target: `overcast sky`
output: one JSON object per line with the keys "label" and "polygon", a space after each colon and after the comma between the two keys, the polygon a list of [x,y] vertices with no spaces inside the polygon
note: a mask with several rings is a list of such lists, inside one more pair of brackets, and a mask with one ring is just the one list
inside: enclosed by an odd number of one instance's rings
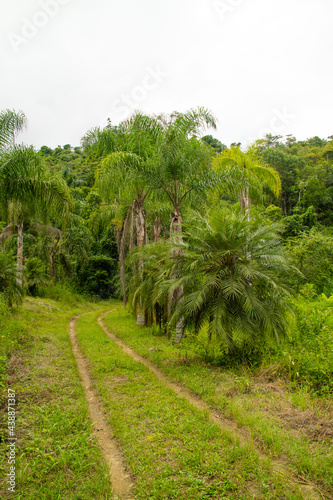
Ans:
{"label": "overcast sky", "polygon": [[268,132],[282,135],[293,133],[299,140],[317,135],[323,138],[333,134],[332,111],[333,72],[332,68],[333,0],[51,0],[2,0],[0,21],[1,53],[0,109],[11,108],[24,110],[30,125],[20,139],[39,148],[43,144],[54,147],[68,143],[78,145],[85,132],[95,126],[103,126],[108,116],[115,125],[137,108],[149,113],[184,111],[197,106],[205,106],[213,112],[218,120],[218,130],[209,132],[229,146],[230,142],[240,142],[244,145]]}

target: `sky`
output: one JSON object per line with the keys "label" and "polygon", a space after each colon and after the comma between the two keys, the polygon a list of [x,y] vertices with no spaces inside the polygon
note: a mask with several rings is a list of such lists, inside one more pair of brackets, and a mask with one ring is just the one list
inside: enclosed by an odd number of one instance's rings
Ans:
{"label": "sky", "polygon": [[0,23],[0,52],[1,56],[0,107],[24,111],[28,119],[28,128],[18,139],[37,148],[46,145],[53,148],[63,144],[79,145],[83,135],[91,128],[105,125],[108,117],[115,126],[137,109],[149,114],[180,112],[202,106],[212,111],[218,122],[217,130],[208,130],[203,134],[212,134],[228,146],[233,142],[241,142],[244,147],[267,133],[278,135],[292,134],[300,140],[315,136],[325,138],[333,134],[332,109],[333,70],[332,65],[333,31],[333,0],[37,0],[2,0]]}

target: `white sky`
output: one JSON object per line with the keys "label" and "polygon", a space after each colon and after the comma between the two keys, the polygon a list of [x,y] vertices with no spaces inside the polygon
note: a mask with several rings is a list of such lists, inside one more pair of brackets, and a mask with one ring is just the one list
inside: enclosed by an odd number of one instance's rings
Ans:
{"label": "white sky", "polygon": [[317,135],[324,138],[333,133],[332,112],[333,71],[332,66],[333,0],[39,0],[2,0],[0,26],[1,75],[0,84],[0,109],[11,108],[24,110],[29,120],[29,129],[19,138],[38,147],[44,144],[53,147],[66,144],[79,145],[81,138],[90,127],[104,124],[108,116],[115,125],[137,108],[149,113],[184,111],[197,106],[207,106],[218,119],[218,131],[208,131],[226,144],[240,141],[244,145],[267,132],[284,135],[292,132],[300,140]]}

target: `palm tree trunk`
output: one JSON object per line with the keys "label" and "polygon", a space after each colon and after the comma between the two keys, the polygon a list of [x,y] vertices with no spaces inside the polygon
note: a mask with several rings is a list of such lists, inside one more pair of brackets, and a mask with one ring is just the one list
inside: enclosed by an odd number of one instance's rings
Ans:
{"label": "palm tree trunk", "polygon": [[155,243],[159,241],[161,232],[161,222],[159,218],[157,217],[156,216],[154,223],[154,241]]}
{"label": "palm tree trunk", "polygon": [[244,200],[245,208],[247,215],[248,221],[250,221],[251,220],[250,215],[250,211],[249,209],[251,205],[251,201],[249,191],[249,187],[247,186],[246,188]]}
{"label": "palm tree trunk", "polygon": [[54,255],[52,251],[49,255],[49,259],[50,265],[49,270],[50,280],[53,281],[54,277],[54,264],[53,259]]}
{"label": "palm tree trunk", "polygon": [[244,210],[245,206],[244,193],[243,191],[240,191],[238,198],[239,198],[239,203],[241,210]]}
{"label": "palm tree trunk", "polygon": [[123,297],[123,304],[125,309],[127,302],[126,282],[125,275],[125,243],[124,224],[120,230],[116,230],[117,238],[118,256],[119,260],[120,276],[121,285]]}
{"label": "palm tree trunk", "polygon": [[[171,236],[175,237],[176,243],[182,243],[182,219],[180,210],[179,206],[175,205],[173,210],[171,222],[170,227],[170,232]],[[172,306],[175,302],[181,302],[183,299],[183,284],[177,288],[173,294],[170,299],[169,309],[171,312]],[[183,338],[184,330],[184,319],[182,316],[177,322],[176,327],[175,342],[179,342]],[[173,255],[180,255],[184,252],[180,247],[173,250]],[[175,275],[173,278],[176,279],[179,277]]]}
{"label": "palm tree trunk", "polygon": [[[137,199],[135,203],[135,217],[136,229],[137,245],[139,249],[145,245],[146,241],[146,214],[143,205],[142,199]],[[145,319],[145,312],[143,306],[138,306],[137,313],[136,324],[144,326],[146,322]],[[140,257],[138,260],[138,270],[141,282],[143,279],[143,261]]]}
{"label": "palm tree trunk", "polygon": [[[134,242],[134,212],[132,208],[131,212],[130,223],[129,246],[129,251],[131,252],[135,245]],[[136,274],[136,268],[134,259],[133,258],[131,263],[132,267],[132,273],[134,277]]]}
{"label": "palm tree trunk", "polygon": [[17,281],[20,286],[22,286],[23,280],[23,217],[19,215],[17,226],[17,260],[18,276]]}

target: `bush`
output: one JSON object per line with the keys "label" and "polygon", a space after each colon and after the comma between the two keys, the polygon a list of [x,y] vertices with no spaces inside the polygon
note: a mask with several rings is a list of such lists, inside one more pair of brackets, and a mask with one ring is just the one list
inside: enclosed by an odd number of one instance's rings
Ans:
{"label": "bush", "polygon": [[79,294],[72,290],[68,284],[56,283],[50,283],[48,287],[40,288],[39,293],[38,292],[39,297],[46,298],[59,301],[59,302],[73,306],[83,301],[83,297]]}
{"label": "bush", "polygon": [[[280,371],[289,377],[294,383],[305,386],[321,395],[333,394],[333,297],[327,298],[324,294],[319,298],[310,300],[300,297],[294,301],[295,316],[291,323],[289,339],[283,341],[278,348],[271,347],[266,356],[265,364],[279,363]],[[307,287],[305,291],[307,295],[312,295],[313,290]]]}
{"label": "bush", "polygon": [[106,299],[109,298],[115,294],[115,288],[114,281],[117,265],[114,259],[101,255],[90,256],[87,264],[85,266],[78,270],[78,285],[79,289],[89,296],[94,295],[102,299]]}

